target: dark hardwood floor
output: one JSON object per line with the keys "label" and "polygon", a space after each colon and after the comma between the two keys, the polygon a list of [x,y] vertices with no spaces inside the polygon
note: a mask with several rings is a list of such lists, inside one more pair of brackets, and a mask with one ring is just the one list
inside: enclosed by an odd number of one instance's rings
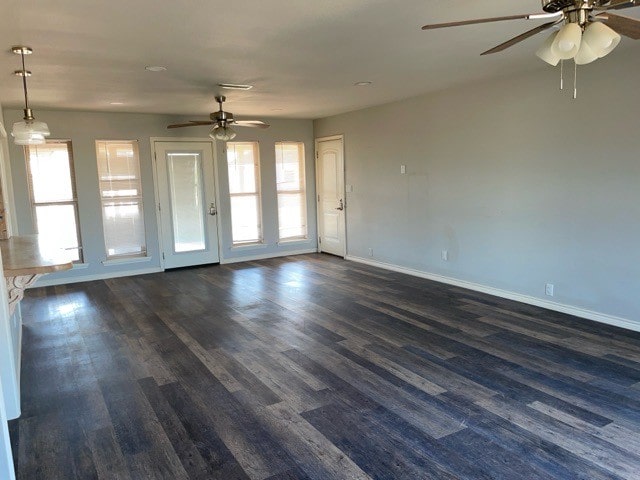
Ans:
{"label": "dark hardwood floor", "polygon": [[445,285],[317,254],[221,266],[202,267],[149,275],[30,290],[23,303],[22,417],[10,425],[19,479],[304,479],[589,479],[640,478],[640,334]]}

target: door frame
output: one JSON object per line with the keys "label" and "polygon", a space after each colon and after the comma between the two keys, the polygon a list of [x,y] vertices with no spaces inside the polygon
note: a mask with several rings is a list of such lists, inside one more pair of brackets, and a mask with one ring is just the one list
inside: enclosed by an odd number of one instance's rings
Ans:
{"label": "door frame", "polygon": [[[342,258],[346,258],[348,249],[347,217],[348,209],[348,204],[346,196],[346,164],[344,138],[344,134],[338,134],[329,136],[315,138],[314,142],[315,154],[316,197],[315,201],[316,205],[316,218],[318,237],[320,237],[321,231],[321,226],[320,203],[318,200],[320,189],[319,160],[319,143],[325,141],[340,140],[341,144],[343,165],[342,164],[343,187],[342,195],[344,199],[344,203],[345,209],[343,217],[344,245]],[[320,242],[318,242],[317,249],[318,253],[322,251]]]}
{"label": "door frame", "polygon": [[223,259],[221,245],[220,199],[219,195],[217,142],[209,137],[150,137],[153,168],[154,197],[155,203],[154,208],[157,227],[159,253],[161,270],[165,270],[165,260],[162,255],[164,251],[162,225],[159,208],[160,202],[157,167],[156,142],[179,143],[202,142],[211,144],[213,159],[213,168],[214,196],[216,204],[217,212],[215,216],[216,227],[218,234],[218,257],[221,264]]}

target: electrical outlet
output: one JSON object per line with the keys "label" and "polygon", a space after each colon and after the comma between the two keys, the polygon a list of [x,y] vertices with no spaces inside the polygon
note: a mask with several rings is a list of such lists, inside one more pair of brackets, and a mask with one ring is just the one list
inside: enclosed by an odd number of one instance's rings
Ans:
{"label": "electrical outlet", "polygon": [[554,296],[554,284],[548,283],[546,283],[545,286],[545,294],[548,296]]}
{"label": "electrical outlet", "polygon": [[373,257],[373,249],[371,248],[369,248],[368,251],[370,257]]}
{"label": "electrical outlet", "polygon": [[441,255],[442,260],[444,261],[448,261],[448,250],[442,250]]}
{"label": "electrical outlet", "polygon": [[400,168],[400,173],[402,174],[406,174],[406,165],[401,165]]}

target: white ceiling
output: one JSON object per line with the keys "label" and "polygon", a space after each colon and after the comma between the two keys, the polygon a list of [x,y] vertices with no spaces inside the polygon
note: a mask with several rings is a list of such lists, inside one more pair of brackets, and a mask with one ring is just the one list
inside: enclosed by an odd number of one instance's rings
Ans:
{"label": "white ceiling", "polygon": [[[541,6],[538,0],[326,0],[319,2],[308,0],[111,0],[107,1],[63,0],[45,2],[32,0],[3,0],[0,9],[0,86],[0,100],[5,107],[21,107],[22,97],[21,82],[11,73],[19,67],[19,58],[8,51],[12,45],[25,44],[34,48],[34,54],[26,58],[27,68],[34,73],[28,82],[32,108],[74,109],[203,115],[215,109],[213,97],[219,92],[218,82],[249,83],[256,86],[249,92],[226,92],[229,110],[238,115],[298,118],[317,118],[401,99],[463,83],[550,67],[535,58],[533,53],[546,36],[539,35],[501,53],[480,58],[480,53],[542,22],[515,21],[421,32],[422,24],[472,18],[538,12]],[[155,74],[144,69],[145,65],[164,65],[169,70]],[[640,43],[624,38],[622,48],[640,48]],[[373,81],[370,87],[353,87],[357,81]],[[125,102],[122,106],[109,105],[115,102]]]}

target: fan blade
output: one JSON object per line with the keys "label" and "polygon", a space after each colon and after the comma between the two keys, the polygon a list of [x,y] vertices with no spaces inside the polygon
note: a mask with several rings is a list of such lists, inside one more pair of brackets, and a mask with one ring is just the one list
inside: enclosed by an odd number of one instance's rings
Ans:
{"label": "fan blade", "polygon": [[563,20],[557,20],[559,21],[549,22],[539,26],[513,38],[491,49],[482,53],[481,55],[486,55],[496,53],[504,50],[530,37],[535,35],[556,25]]}
{"label": "fan blade", "polygon": [[488,23],[513,20],[528,19],[534,20],[535,19],[546,19],[556,17],[562,14],[562,12],[558,12],[556,13],[547,13],[527,14],[507,16],[486,18],[462,21],[433,24],[424,25],[421,30],[426,30],[451,27],[456,26],[461,26],[475,24]]}
{"label": "fan blade", "polygon": [[614,10],[630,8],[640,6],[640,0],[613,0],[607,4],[603,5],[599,7],[595,7],[594,10]]}
{"label": "fan blade", "polygon": [[268,128],[271,126],[270,125],[264,122],[257,120],[245,120],[243,121],[234,121],[233,124],[235,126],[248,127],[263,128]]}
{"label": "fan blade", "polygon": [[175,124],[167,126],[168,129],[187,127],[193,126],[208,125],[212,125],[216,123],[212,121],[190,121],[190,123],[180,124]]}
{"label": "fan blade", "polygon": [[637,19],[610,13],[606,13],[596,16],[596,18],[603,17],[603,23],[615,31],[620,34],[636,40],[640,40],[640,20]]}

